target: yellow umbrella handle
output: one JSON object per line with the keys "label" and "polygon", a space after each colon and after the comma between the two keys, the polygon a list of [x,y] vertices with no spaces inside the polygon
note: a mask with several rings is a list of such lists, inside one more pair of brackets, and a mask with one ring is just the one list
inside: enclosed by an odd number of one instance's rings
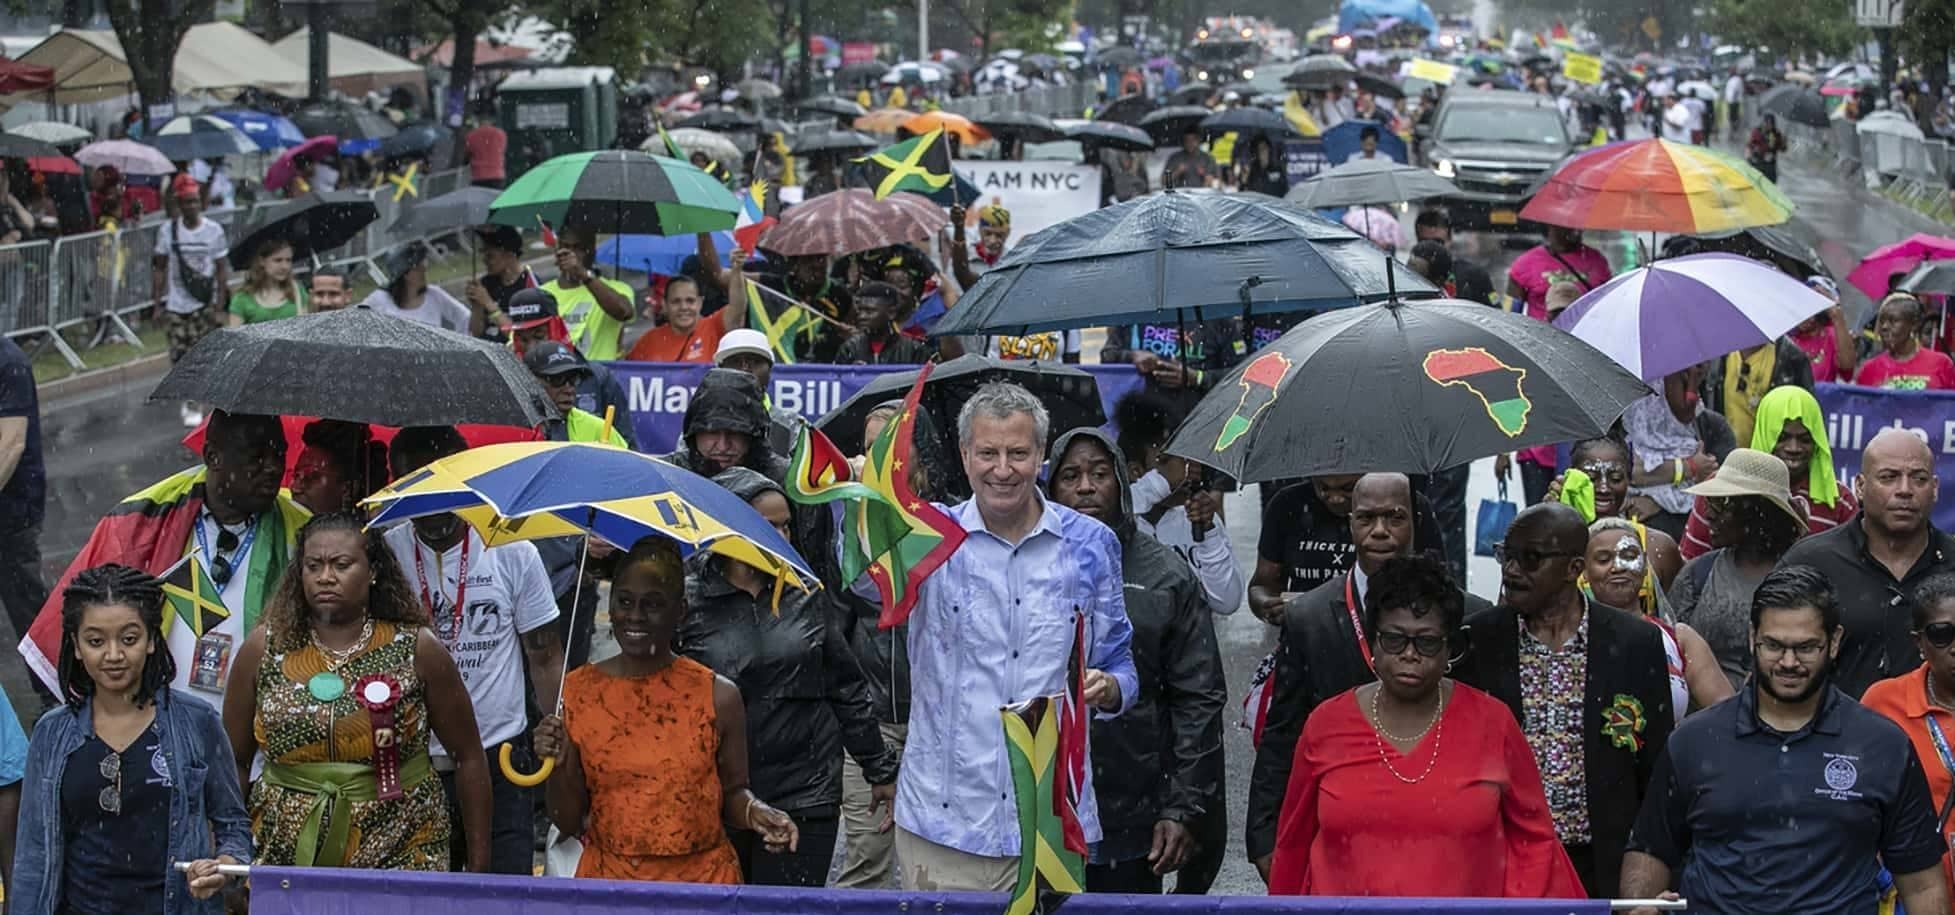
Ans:
{"label": "yellow umbrella handle", "polygon": [[524,774],[516,771],[513,762],[512,746],[506,742],[500,749],[498,763],[503,774],[508,781],[520,787],[533,787],[544,783],[553,772],[556,762],[556,758],[546,758],[539,770],[533,774]]}

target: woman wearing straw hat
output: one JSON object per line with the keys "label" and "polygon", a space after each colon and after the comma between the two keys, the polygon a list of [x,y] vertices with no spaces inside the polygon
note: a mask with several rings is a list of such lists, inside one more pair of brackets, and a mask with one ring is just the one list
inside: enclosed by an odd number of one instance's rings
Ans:
{"label": "woman wearing straw hat", "polygon": [[[1806,518],[1806,534],[1820,534],[1852,519],[1859,511],[1859,502],[1850,489],[1840,485],[1836,477],[1825,420],[1816,398],[1806,389],[1794,386],[1775,387],[1759,403],[1749,447],[1770,453],[1786,464],[1791,484],[1792,505]],[[1706,499],[1698,498],[1694,503],[1679,545],[1684,560],[1694,559],[1712,549]]]}
{"label": "woman wearing straw hat", "polygon": [[1672,586],[1668,597],[1678,620],[1697,630],[1708,642],[1734,689],[1742,685],[1753,664],[1750,644],[1751,604],[1754,589],[1805,532],[1806,518],[1792,505],[1788,471],[1785,462],[1763,451],[1741,448],[1732,450],[1715,476],[1684,491],[1705,498],[1713,550],[1687,563]]}

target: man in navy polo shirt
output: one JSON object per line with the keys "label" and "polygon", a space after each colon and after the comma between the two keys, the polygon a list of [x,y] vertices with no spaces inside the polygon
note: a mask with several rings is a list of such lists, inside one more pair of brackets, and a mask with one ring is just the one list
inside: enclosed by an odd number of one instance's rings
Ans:
{"label": "man in navy polo shirt", "polygon": [[1775,569],[1755,590],[1751,612],[1755,670],[1747,688],[1731,699],[1685,720],[1674,732],[1659,763],[1625,853],[1620,884],[1623,897],[1652,898],[1675,887],[1695,912],[1830,915],[1873,915],[1877,910],[1876,879],[1883,864],[1892,874],[1907,912],[1949,912],[1948,892],[1938,863],[1946,851],[1921,764],[1903,730],[1831,686],[1832,664],[1841,643],[1840,611],[1831,587],[1816,568],[1794,565]]}

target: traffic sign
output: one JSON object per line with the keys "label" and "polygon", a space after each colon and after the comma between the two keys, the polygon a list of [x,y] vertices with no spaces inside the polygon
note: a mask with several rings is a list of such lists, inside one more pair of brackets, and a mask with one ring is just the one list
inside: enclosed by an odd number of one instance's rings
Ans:
{"label": "traffic sign", "polygon": [[1904,0],[1855,0],[1855,21],[1858,26],[1874,28],[1898,28],[1904,23]]}
{"label": "traffic sign", "polygon": [[1652,42],[1660,39],[1662,34],[1661,27],[1657,19],[1653,16],[1649,16],[1644,19],[1641,24],[1641,29],[1644,33]]}

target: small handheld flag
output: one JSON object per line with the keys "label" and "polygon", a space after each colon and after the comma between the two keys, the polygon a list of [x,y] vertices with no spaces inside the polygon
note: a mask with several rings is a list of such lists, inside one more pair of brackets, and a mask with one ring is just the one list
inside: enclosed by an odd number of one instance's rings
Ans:
{"label": "small handheld flag", "polygon": [[862,165],[864,175],[874,189],[875,199],[880,200],[898,191],[910,191],[927,195],[949,186],[953,179],[948,143],[940,127],[919,136],[853,161]]}
{"label": "small handheld flag", "polygon": [[767,187],[766,181],[755,181],[740,197],[741,207],[733,233],[736,244],[742,249],[749,252],[754,251],[762,234],[778,221],[765,213],[764,204]]}

